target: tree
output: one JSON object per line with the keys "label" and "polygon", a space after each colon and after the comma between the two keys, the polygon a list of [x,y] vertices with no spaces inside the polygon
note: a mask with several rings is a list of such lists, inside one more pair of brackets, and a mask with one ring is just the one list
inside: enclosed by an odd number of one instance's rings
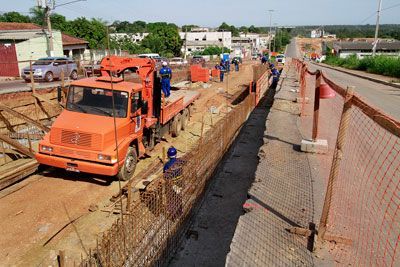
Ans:
{"label": "tree", "polygon": [[149,30],[149,35],[144,38],[141,45],[144,47],[149,49],[154,52],[164,55],[171,53],[176,56],[179,56],[181,52],[182,41],[179,35],[178,28],[175,24],[169,24],[162,22],[155,23],[151,23],[147,24],[148,32]]}
{"label": "tree", "polygon": [[17,12],[8,12],[1,15],[0,16],[0,22],[12,22],[23,23],[27,23],[31,22],[31,20],[29,16],[26,16],[21,14]]}
{"label": "tree", "polygon": [[228,31],[232,33],[232,36],[237,37],[239,36],[239,31],[235,26],[231,25],[229,25],[225,22],[224,22],[219,26],[218,31]]}
{"label": "tree", "polygon": [[89,47],[93,49],[96,48],[105,48],[107,41],[106,36],[107,38],[107,29],[104,22],[98,19],[94,19],[88,20],[83,17],[81,17],[69,22],[69,25],[66,33],[77,37],[82,38],[89,42]]}
{"label": "tree", "polygon": [[45,18],[45,12],[43,8],[38,7],[34,7],[29,10],[31,17],[31,22],[36,24],[39,25],[44,26],[45,24],[44,20]]}
{"label": "tree", "polygon": [[261,30],[253,25],[252,24],[249,28],[249,32],[254,33],[260,33],[261,31]]}
{"label": "tree", "polygon": [[181,29],[183,33],[184,32],[189,32],[194,28],[198,27],[200,26],[194,25],[183,25]]}

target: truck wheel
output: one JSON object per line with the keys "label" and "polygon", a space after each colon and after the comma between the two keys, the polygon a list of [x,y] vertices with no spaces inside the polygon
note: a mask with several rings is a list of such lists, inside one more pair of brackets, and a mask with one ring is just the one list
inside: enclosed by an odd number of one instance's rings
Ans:
{"label": "truck wheel", "polygon": [[53,73],[51,72],[47,72],[45,75],[45,80],[48,82],[52,82],[54,79]]}
{"label": "truck wheel", "polygon": [[181,129],[181,114],[177,114],[174,118],[171,127],[171,136],[174,137],[178,137],[180,133]]}
{"label": "truck wheel", "polygon": [[71,73],[70,78],[73,80],[77,80],[78,79],[78,75],[76,70],[73,70]]}
{"label": "truck wheel", "polygon": [[133,175],[135,171],[137,163],[137,155],[136,148],[137,147],[133,146],[128,148],[127,154],[124,161],[124,164],[117,174],[117,178],[122,181],[127,181],[132,178]]}
{"label": "truck wheel", "polygon": [[184,131],[185,131],[185,130],[187,127],[189,117],[189,113],[188,109],[184,109],[182,114],[181,123],[181,130]]}

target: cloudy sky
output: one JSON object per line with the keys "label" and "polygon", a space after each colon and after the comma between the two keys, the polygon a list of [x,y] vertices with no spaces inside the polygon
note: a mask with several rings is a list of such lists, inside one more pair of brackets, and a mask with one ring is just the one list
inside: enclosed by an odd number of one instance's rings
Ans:
{"label": "cloudy sky", "polygon": [[[143,20],[148,22],[161,21],[173,22],[179,25],[188,24],[193,24],[205,26],[219,26],[223,21],[237,26],[246,25],[264,26],[269,24],[268,10],[273,9],[273,23],[280,25],[318,25],[341,24],[375,24],[375,15],[378,5],[378,0],[253,0],[162,0],[87,0],[82,2],[72,3],[68,5],[57,7],[55,11],[71,19],[83,16],[89,18],[93,17],[100,18],[110,22],[116,20]],[[393,23],[400,24],[400,0],[383,0],[382,23]],[[36,0],[0,0],[0,12],[17,11],[27,13],[30,7],[36,5]],[[74,0],[56,0],[56,5],[66,3]]]}

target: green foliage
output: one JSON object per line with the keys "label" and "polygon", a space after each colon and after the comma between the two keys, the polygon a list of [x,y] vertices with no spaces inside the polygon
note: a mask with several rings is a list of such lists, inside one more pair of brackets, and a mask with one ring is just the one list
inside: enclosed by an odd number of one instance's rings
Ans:
{"label": "green foliage", "polygon": [[[324,30],[332,34],[336,34],[338,38],[373,38],[375,33],[375,25],[368,25],[332,25],[324,26]],[[390,38],[400,40],[400,24],[380,24],[379,37],[382,38]],[[293,32],[295,36],[300,36],[298,35],[309,37],[311,31],[320,27],[321,26],[304,26],[300,27],[296,27]]]}
{"label": "green foliage", "polygon": [[31,20],[29,16],[25,16],[17,12],[8,12],[1,15],[0,16],[0,22],[18,22],[27,23],[31,22]]}
{"label": "green foliage", "polygon": [[127,21],[115,21],[112,25],[112,26],[117,33],[143,33],[147,31],[147,23],[143,21],[136,21],[131,23]]}
{"label": "green foliage", "polygon": [[236,27],[232,25],[228,25],[228,24],[224,22],[219,26],[218,31],[230,31],[234,37],[238,37],[240,32],[239,31]]}
{"label": "green foliage", "polygon": [[230,53],[231,51],[231,50],[225,47],[212,46],[208,46],[202,51],[197,51],[191,54],[196,55],[219,55],[223,53]]}
{"label": "green foliage", "polygon": [[275,40],[276,51],[282,51],[290,42],[292,37],[291,33],[291,29],[281,28],[283,29],[277,29]]}
{"label": "green foliage", "polygon": [[200,27],[196,25],[183,25],[181,28],[182,31],[185,32],[189,32],[193,29],[192,28]]}
{"label": "green foliage", "polygon": [[338,66],[351,69],[366,71],[372,73],[388,76],[400,78],[400,58],[398,57],[379,56],[373,57],[365,57],[362,59],[358,59],[356,55],[352,55],[346,58],[341,58],[331,55],[327,55],[327,58],[324,63],[335,66]]}
{"label": "green foliage", "polygon": [[182,44],[183,43],[179,35],[178,28],[175,24],[169,24],[162,22],[158,22],[156,23],[151,23],[147,24],[147,28],[149,33],[149,35],[145,37],[141,44],[142,47],[150,49],[154,53],[158,53],[161,55],[165,56],[168,54],[172,54],[176,56],[180,56]]}

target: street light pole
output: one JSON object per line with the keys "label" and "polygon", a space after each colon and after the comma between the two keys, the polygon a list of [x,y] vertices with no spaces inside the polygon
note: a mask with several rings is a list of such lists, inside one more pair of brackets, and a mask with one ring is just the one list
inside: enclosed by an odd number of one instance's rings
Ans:
{"label": "street light pole", "polygon": [[269,23],[270,21],[269,32],[269,53],[271,53],[271,45],[272,31],[271,33],[272,29],[272,12],[273,12],[275,11],[271,9],[269,10],[268,10],[270,15],[270,19]]}
{"label": "street light pole", "polygon": [[379,0],[377,15],[377,20],[376,25],[375,36],[373,48],[372,55],[375,56],[376,54],[376,48],[377,48],[379,32],[380,16],[382,9],[382,0]]}

